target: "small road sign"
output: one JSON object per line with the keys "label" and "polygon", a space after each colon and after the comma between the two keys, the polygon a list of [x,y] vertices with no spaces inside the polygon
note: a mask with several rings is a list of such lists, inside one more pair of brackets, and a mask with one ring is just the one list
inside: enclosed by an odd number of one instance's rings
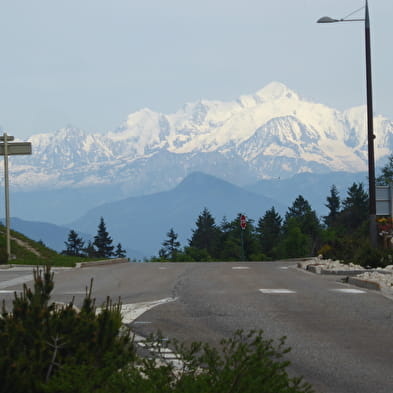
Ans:
{"label": "small road sign", "polygon": [[242,214],[240,217],[240,225],[243,230],[245,229],[247,224],[246,217],[246,216]]}
{"label": "small road sign", "polygon": [[[27,155],[32,154],[32,146],[30,142],[14,142],[12,143],[7,143],[7,155]],[[0,143],[0,155],[4,155],[5,153],[5,148],[4,143]]]}

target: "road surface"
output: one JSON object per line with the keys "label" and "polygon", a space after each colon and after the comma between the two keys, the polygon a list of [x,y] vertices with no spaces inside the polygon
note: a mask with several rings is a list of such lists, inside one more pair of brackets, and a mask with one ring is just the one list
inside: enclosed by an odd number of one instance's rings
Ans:
{"label": "road surface", "polygon": [[[55,274],[54,300],[68,301],[75,297],[76,303],[81,302],[90,279],[94,277],[93,292],[98,305],[104,302],[108,294],[113,299],[121,298],[124,304],[147,302],[171,298],[175,300],[151,309],[132,322],[133,331],[144,336],[161,330],[165,336],[188,342],[200,340],[216,344],[222,338],[231,336],[236,329],[263,329],[267,338],[288,337],[286,342],[293,350],[287,355],[292,364],[290,370],[297,375],[302,375],[321,393],[393,393],[393,347],[392,343],[393,301],[378,292],[353,287],[341,282],[338,277],[316,275],[297,269],[294,262],[233,263],[135,263],[60,271]],[[12,297],[10,291],[21,288],[21,284],[14,282],[15,276],[29,278],[26,272],[0,272],[0,296],[10,301]],[[5,288],[7,281],[16,284]]]}

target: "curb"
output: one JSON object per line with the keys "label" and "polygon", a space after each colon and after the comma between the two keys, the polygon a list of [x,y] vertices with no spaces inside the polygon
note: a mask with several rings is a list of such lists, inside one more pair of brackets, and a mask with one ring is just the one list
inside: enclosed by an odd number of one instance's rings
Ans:
{"label": "curb", "polygon": [[379,283],[372,281],[370,281],[353,277],[349,277],[348,280],[348,282],[349,284],[364,288],[369,289],[381,291],[381,286]]}
{"label": "curb", "polygon": [[76,268],[83,268],[96,266],[109,265],[123,263],[129,263],[129,259],[127,258],[115,258],[117,259],[112,259],[104,260],[89,262],[82,262],[76,263]]}

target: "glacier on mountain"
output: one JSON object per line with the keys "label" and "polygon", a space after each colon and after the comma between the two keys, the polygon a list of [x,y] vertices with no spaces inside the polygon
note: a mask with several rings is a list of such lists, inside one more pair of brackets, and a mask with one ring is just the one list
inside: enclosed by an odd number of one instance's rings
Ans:
{"label": "glacier on mountain", "polygon": [[[20,189],[79,187],[91,184],[118,184],[132,195],[168,189],[176,185],[188,174],[195,171],[201,171],[241,185],[264,178],[289,177],[297,173],[306,172],[322,173],[332,171],[358,172],[367,169],[367,139],[365,107],[356,107],[343,112],[304,99],[281,83],[273,82],[251,95],[242,95],[236,101],[227,102],[202,100],[186,104],[175,113],[163,114],[146,109],[130,114],[124,123],[114,130],[103,134],[88,134],[74,127],[66,127],[54,133],[33,135],[29,140],[34,148],[32,156],[12,157],[10,168],[13,184]],[[374,122],[376,160],[380,162],[391,152],[393,145],[393,121],[376,115]]]}

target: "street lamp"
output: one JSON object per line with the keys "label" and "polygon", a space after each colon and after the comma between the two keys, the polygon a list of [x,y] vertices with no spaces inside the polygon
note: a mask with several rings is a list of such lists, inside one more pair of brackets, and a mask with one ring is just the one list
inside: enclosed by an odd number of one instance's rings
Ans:
{"label": "street lamp", "polygon": [[[376,214],[376,198],[375,175],[374,143],[375,136],[373,129],[373,115],[372,92],[371,60],[370,29],[370,25],[368,5],[368,1],[366,0],[365,6],[355,11],[344,18],[340,19],[334,19],[326,16],[319,19],[316,23],[331,23],[342,22],[365,21],[365,43],[366,65],[367,102],[367,121],[368,143],[368,167],[369,189],[369,232],[371,245],[377,248],[377,237]],[[365,7],[365,17],[361,19],[349,19],[347,18],[356,12]]]}

